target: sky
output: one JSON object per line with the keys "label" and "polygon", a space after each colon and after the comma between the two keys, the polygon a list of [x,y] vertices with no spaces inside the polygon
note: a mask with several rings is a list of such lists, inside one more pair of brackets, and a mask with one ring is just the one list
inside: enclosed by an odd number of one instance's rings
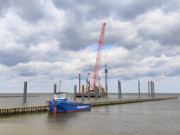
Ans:
{"label": "sky", "polygon": [[32,0],[28,1],[22,0],[0,0],[0,93],[23,93],[24,81],[28,81],[28,93],[41,93],[53,92],[53,85],[61,80],[60,90],[68,92],[73,92],[74,85],[78,85],[78,75],[81,71],[81,83],[85,85],[85,79],[89,71],[91,80],[92,78],[96,59],[98,44],[103,22],[106,22],[104,45],[102,55],[100,76],[102,85],[104,85],[104,68],[105,62],[108,66],[108,90],[113,93],[117,91],[117,81],[120,80],[122,84],[122,92],[127,93],[136,93],[138,89],[137,81],[140,80],[142,92],[147,92],[147,81],[154,81],[155,85],[155,92],[160,93],[180,93],[180,0],[120,0],[85,0]]}

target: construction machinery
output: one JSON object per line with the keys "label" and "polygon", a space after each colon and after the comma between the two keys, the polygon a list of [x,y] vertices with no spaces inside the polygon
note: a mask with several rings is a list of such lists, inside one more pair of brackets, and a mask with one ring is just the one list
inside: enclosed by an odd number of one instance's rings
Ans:
{"label": "construction machinery", "polygon": [[107,83],[107,76],[108,72],[106,63],[105,65],[105,72],[104,70],[105,76],[105,88],[102,87],[102,84],[101,86],[99,82],[99,85],[97,85],[98,78],[100,82],[99,76],[100,69],[101,63],[102,52],[103,50],[104,42],[105,28],[106,24],[105,21],[102,25],[101,35],[100,36],[98,44],[98,48],[96,60],[94,71],[92,83],[92,85],[90,85],[90,81],[89,77],[90,73],[88,73],[86,80],[86,87],[84,87],[85,93],[85,95],[88,91],[88,87],[90,87],[90,93],[93,95],[95,95],[96,92],[95,91],[96,87],[98,90],[99,97],[102,93],[106,93],[105,94],[107,98],[107,88],[108,90]]}

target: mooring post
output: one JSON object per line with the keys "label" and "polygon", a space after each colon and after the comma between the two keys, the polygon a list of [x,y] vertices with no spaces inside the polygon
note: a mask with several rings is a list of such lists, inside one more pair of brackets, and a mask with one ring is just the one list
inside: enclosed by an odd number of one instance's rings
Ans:
{"label": "mooring post", "polygon": [[82,101],[84,101],[84,85],[82,85]]}
{"label": "mooring post", "polygon": [[140,99],[140,81],[138,79],[138,96]]}
{"label": "mooring post", "polygon": [[74,100],[76,100],[76,95],[77,91],[76,90],[77,86],[75,84],[74,86]]}
{"label": "mooring post", "polygon": [[148,81],[148,97],[150,97],[150,81]]}
{"label": "mooring post", "polygon": [[118,79],[118,94],[119,98],[122,98],[121,89],[121,83]]}
{"label": "mooring post", "polygon": [[24,89],[23,100],[24,104],[26,102],[27,92],[27,81],[25,81],[24,84]]}
{"label": "mooring post", "polygon": [[88,99],[90,99],[90,86],[88,86]]}
{"label": "mooring post", "polygon": [[55,83],[54,86],[54,94],[56,94],[57,93],[56,89],[57,87]]}

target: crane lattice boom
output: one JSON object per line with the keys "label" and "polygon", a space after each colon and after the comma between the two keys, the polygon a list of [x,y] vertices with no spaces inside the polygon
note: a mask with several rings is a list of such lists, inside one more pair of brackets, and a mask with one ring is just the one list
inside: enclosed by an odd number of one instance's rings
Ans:
{"label": "crane lattice boom", "polygon": [[102,29],[100,37],[98,46],[98,50],[96,60],[96,62],[94,70],[93,79],[93,87],[95,88],[99,75],[101,60],[102,52],[103,48],[104,42],[105,26],[106,24],[105,21],[102,25]]}

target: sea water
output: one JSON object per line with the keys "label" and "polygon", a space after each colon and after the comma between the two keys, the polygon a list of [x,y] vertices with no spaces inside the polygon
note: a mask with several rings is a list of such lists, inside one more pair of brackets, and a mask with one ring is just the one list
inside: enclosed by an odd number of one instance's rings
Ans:
{"label": "sea water", "polygon": [[[55,115],[46,113],[40,113],[19,115],[4,117],[0,117],[0,135],[93,135],[145,135],[180,135],[180,94],[156,94],[157,98],[158,97],[179,96],[179,99],[168,100],[147,102],[124,104],[93,107],[90,111],[57,114]],[[45,105],[45,101],[49,98],[52,99],[53,94],[34,94],[34,97],[28,97],[26,105],[22,103],[22,97],[0,98],[0,108],[5,107],[40,105]],[[122,99],[134,99],[139,96],[136,94],[124,94]],[[109,99],[99,99],[102,100],[114,100],[118,99],[117,94],[109,94]],[[141,98],[148,98],[147,94],[143,94]],[[71,100],[73,100],[73,94],[69,94]],[[91,99],[91,101],[95,101],[95,99]]]}

